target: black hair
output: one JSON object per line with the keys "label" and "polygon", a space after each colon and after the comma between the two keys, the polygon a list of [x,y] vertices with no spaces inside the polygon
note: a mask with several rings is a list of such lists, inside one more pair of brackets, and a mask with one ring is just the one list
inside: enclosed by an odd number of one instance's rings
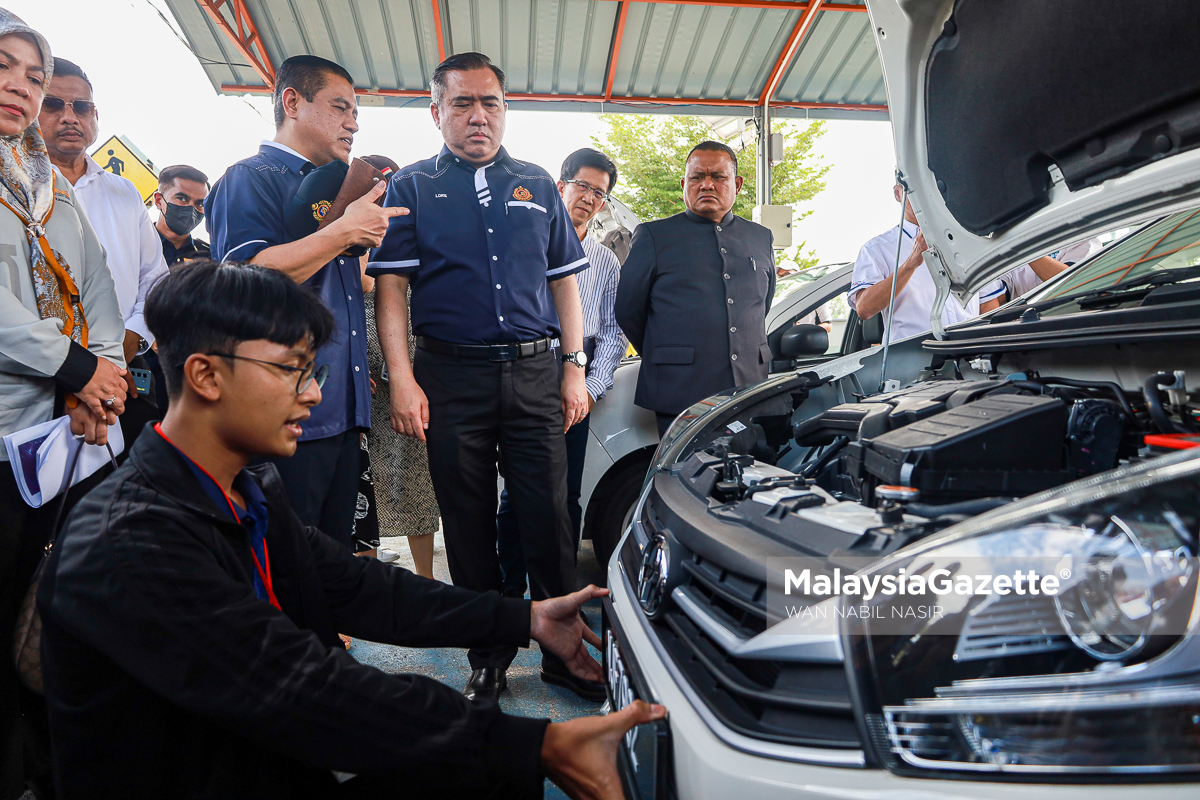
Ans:
{"label": "black hair", "polygon": [[738,168],[737,156],[734,150],[727,145],[720,142],[709,140],[705,140],[694,146],[689,152],[684,164],[690,159],[691,155],[698,151],[719,152],[726,154],[732,160],[736,176]]}
{"label": "black hair", "polygon": [[53,67],[53,77],[76,77],[81,79],[88,85],[89,89],[94,91],[94,87],[85,72],[75,63],[64,58],[55,57]]}
{"label": "black hair", "polygon": [[344,79],[353,87],[355,81],[345,68],[333,61],[313,55],[297,55],[286,59],[277,70],[273,95],[275,125],[277,129],[282,127],[285,117],[282,98],[284,91],[288,88],[294,88],[307,102],[312,102],[317,94],[326,86],[327,76],[331,73]]}
{"label": "black hair", "polygon": [[289,347],[306,338],[314,351],[329,340],[335,329],[335,319],[314,293],[277,270],[244,262],[221,263],[201,258],[172,271],[155,284],[145,301],[145,320],[155,339],[170,398],[178,397],[182,390],[184,363],[194,353],[231,352],[243,341],[265,340]]}
{"label": "black hair", "polygon": [[158,185],[160,189],[167,186],[177,179],[182,179],[204,184],[208,188],[210,182],[205,174],[196,168],[186,165],[173,165],[165,168],[158,174]]}
{"label": "black hair", "polygon": [[492,70],[500,85],[502,94],[507,92],[506,76],[502,69],[492,63],[491,59],[485,54],[474,52],[467,52],[453,55],[448,57],[440,63],[434,71],[430,81],[431,93],[431,99],[434,105],[439,105],[446,88],[446,74],[455,71],[469,71],[487,68]]}
{"label": "black hair", "polygon": [[609,177],[609,185],[606,193],[611,193],[617,183],[618,177],[617,167],[611,158],[599,151],[591,148],[582,148],[569,155],[562,165],[560,172],[560,180],[565,181],[574,179],[581,168],[590,167],[607,173]]}

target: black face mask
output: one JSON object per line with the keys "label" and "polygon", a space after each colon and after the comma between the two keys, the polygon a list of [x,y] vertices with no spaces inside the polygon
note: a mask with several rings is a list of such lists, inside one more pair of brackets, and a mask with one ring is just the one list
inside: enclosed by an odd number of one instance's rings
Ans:
{"label": "black face mask", "polygon": [[177,235],[182,236],[187,235],[201,223],[204,214],[192,206],[181,205],[165,202],[165,218],[168,228]]}

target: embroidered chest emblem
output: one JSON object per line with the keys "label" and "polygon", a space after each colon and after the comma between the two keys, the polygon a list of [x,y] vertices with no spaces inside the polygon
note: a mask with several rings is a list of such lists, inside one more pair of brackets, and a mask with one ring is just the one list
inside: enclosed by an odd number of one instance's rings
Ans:
{"label": "embroidered chest emblem", "polygon": [[522,186],[518,186],[513,192],[513,199],[520,201],[528,201],[532,199],[532,194]]}
{"label": "embroidered chest emblem", "polygon": [[329,210],[331,206],[331,201],[322,200],[317,203],[312,204],[313,215],[314,219],[321,221]]}

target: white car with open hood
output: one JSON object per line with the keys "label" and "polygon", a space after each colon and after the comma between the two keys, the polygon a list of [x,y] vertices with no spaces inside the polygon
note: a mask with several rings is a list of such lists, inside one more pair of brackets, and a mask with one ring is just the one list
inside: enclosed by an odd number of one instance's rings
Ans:
{"label": "white car with open hood", "polygon": [[[641,698],[667,705],[669,719],[629,733],[619,759],[629,798],[892,798],[1195,798],[1200,794],[1200,412],[1187,383],[1200,381],[1200,3],[1098,3],[1093,0],[867,0],[888,87],[898,166],[930,248],[925,257],[943,301],[953,291],[960,299],[1043,253],[1120,226],[1132,232],[1033,291],[978,319],[890,344],[856,348],[707,399],[679,416],[656,451],[628,526],[609,563],[604,640],[611,703]],[[801,356],[819,334],[801,323],[782,332],[780,353]]]}

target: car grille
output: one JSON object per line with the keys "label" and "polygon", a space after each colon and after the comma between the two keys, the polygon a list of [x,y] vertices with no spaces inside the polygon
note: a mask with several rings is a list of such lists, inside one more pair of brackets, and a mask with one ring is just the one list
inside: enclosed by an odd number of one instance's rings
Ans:
{"label": "car grille", "polygon": [[[661,617],[651,624],[669,656],[711,712],[728,728],[748,737],[785,744],[811,747],[857,749],[863,747],[855,720],[844,665],[837,663],[819,663],[736,657],[704,630],[676,604],[672,602]],[[682,585],[690,598],[738,639],[749,640],[766,629],[765,583],[729,570],[691,553],[681,562],[687,576]],[[628,563],[638,564],[638,547],[631,536],[626,546],[632,550]],[[637,576],[636,568],[627,574]]]}

